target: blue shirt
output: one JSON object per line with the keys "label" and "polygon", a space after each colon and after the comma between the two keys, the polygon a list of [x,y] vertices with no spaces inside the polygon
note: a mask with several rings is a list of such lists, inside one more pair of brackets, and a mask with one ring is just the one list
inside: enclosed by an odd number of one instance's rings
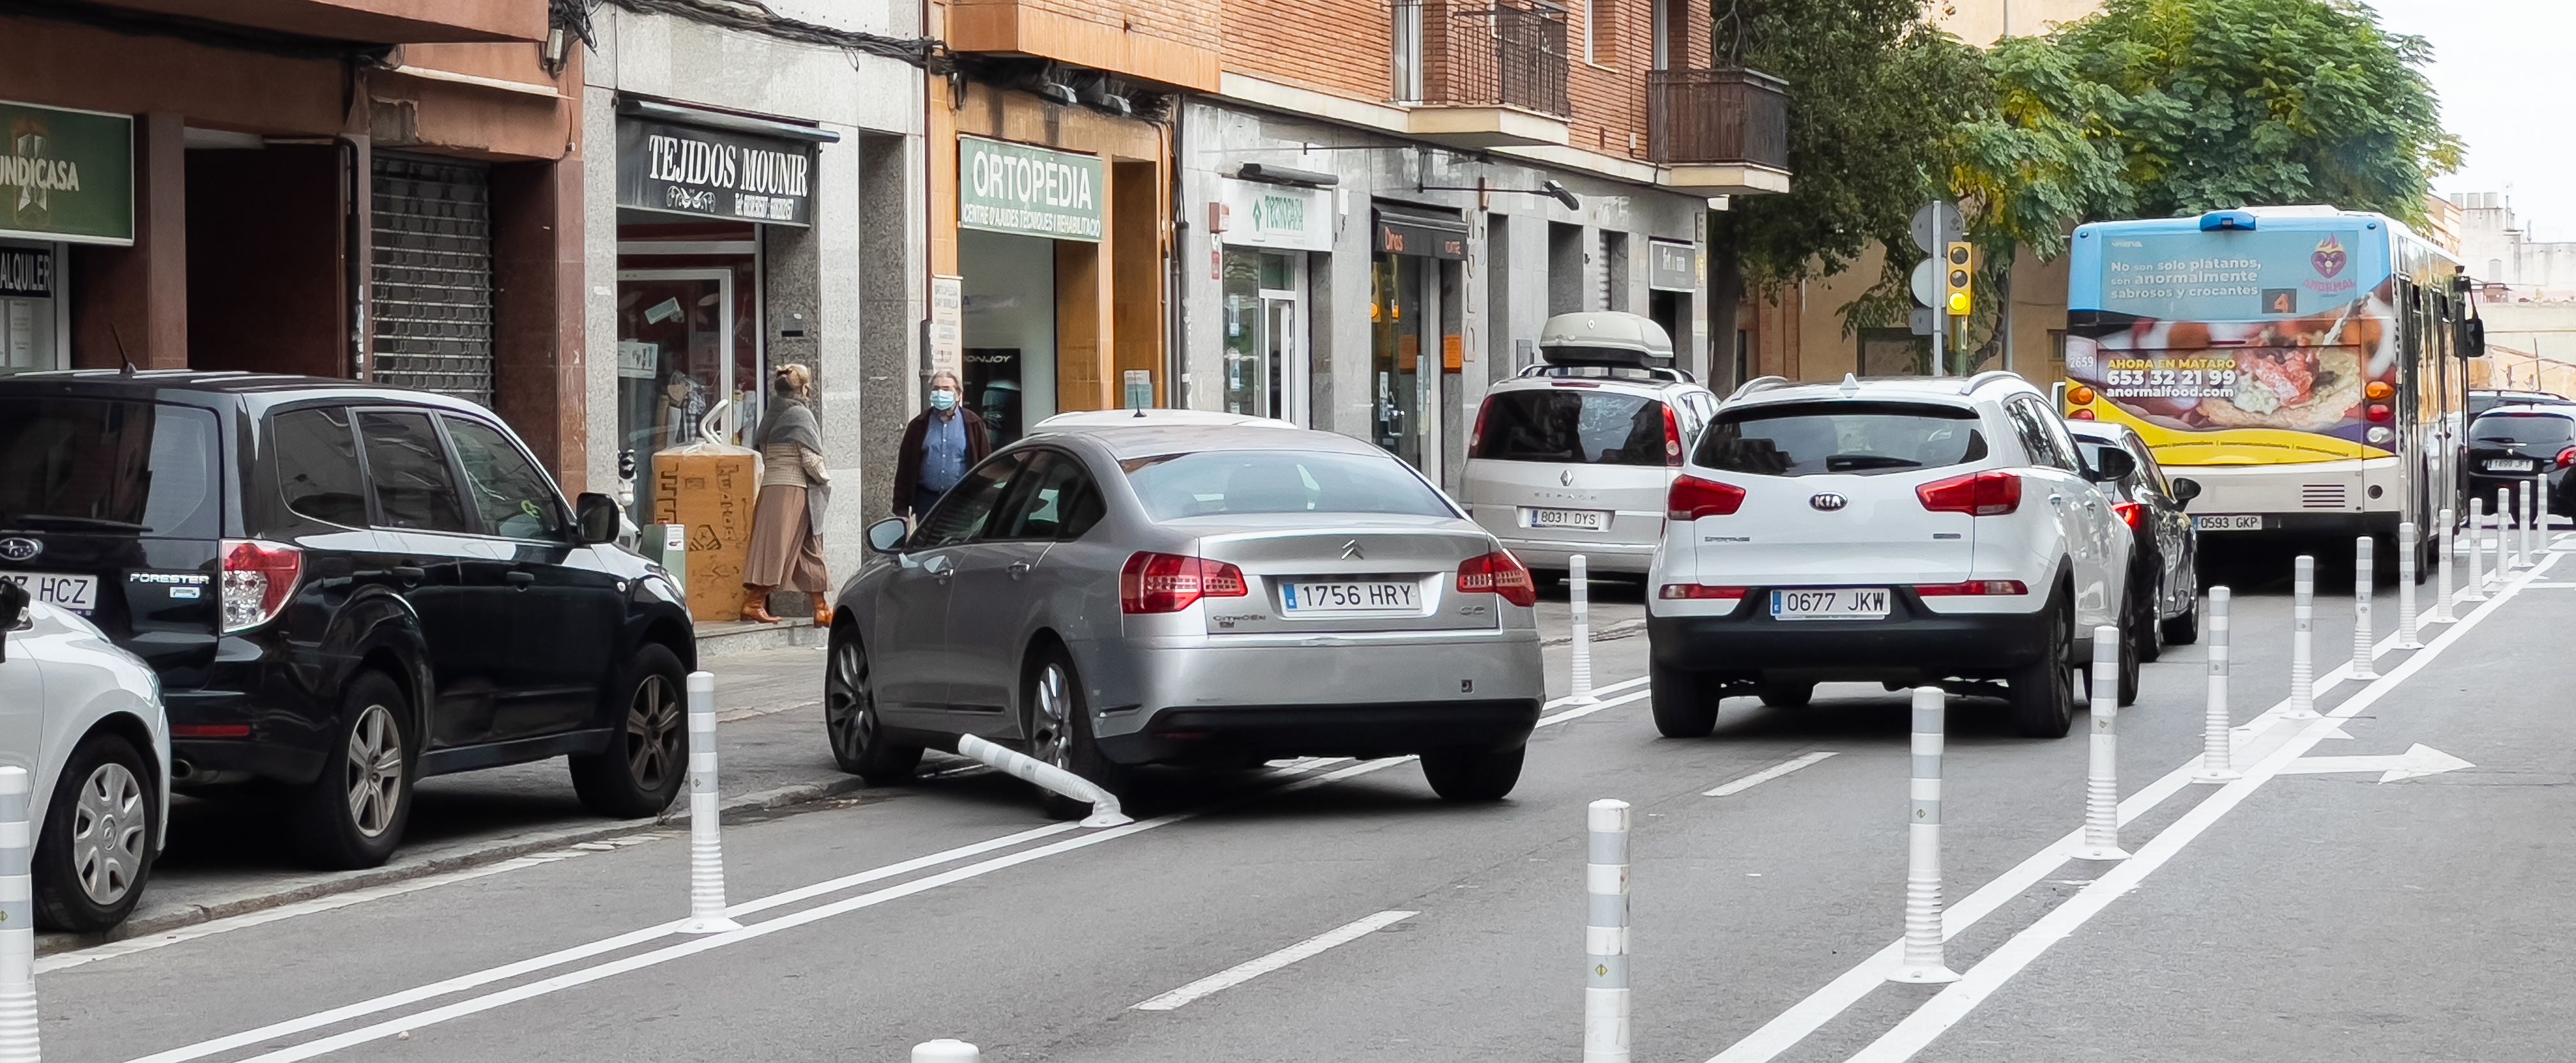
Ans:
{"label": "blue shirt", "polygon": [[956,485],[967,472],[968,440],[963,412],[952,411],[946,418],[934,412],[930,415],[924,435],[924,451],[919,473],[919,488],[925,491],[945,493]]}

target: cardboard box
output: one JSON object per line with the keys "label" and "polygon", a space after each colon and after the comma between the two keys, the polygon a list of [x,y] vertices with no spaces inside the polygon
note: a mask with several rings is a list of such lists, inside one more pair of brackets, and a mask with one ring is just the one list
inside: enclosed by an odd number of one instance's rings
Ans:
{"label": "cardboard box", "polygon": [[694,446],[663,451],[654,456],[654,523],[683,525],[686,529],[686,567],[684,579],[690,613],[698,622],[738,620],[747,595],[743,577],[757,497],[759,474],[757,453],[747,450]]}

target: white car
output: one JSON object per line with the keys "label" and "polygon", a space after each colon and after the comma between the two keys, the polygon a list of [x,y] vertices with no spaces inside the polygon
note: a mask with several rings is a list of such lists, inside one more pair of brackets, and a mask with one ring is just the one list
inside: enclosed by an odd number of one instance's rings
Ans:
{"label": "white car", "polygon": [[[2008,697],[2018,732],[2033,737],[2064,736],[2074,713],[2073,671],[2089,663],[2093,628],[2136,621],[2127,580],[2133,538],[2098,483],[2128,474],[2126,454],[2107,453],[2090,469],[2044,394],[2013,373],[1990,372],[1971,378],[1852,379],[1836,384],[1791,384],[1773,377],[1749,383],[1723,404],[1670,491],[1668,530],[1649,577],[1648,619],[1653,716],[1667,736],[1707,736],[1724,695],[1757,693],[1767,705],[1804,705],[1819,681],[1876,681],[1895,687],[1929,684]],[[2129,691],[2138,667],[2133,640],[2123,639],[2120,664]]]}
{"label": "white car", "polygon": [[103,931],[122,922],[138,903],[165,837],[170,759],[169,735],[155,672],[75,613],[35,602],[16,584],[0,579],[0,764],[26,769],[32,777],[31,821],[38,825],[32,875],[35,921],[44,929],[83,932]]}

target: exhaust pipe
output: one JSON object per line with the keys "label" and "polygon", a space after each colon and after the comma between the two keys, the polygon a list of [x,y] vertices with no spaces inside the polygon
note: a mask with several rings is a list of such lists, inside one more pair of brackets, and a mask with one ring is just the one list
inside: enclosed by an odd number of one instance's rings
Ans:
{"label": "exhaust pipe", "polygon": [[182,758],[173,760],[170,769],[172,783],[183,783],[189,781],[197,774],[196,769],[192,762]]}

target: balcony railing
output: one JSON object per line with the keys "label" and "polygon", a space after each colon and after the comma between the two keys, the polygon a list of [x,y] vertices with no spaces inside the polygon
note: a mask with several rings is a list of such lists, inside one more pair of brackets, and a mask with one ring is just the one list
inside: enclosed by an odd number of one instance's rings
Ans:
{"label": "balcony railing", "polygon": [[1737,69],[1649,71],[1649,114],[1653,160],[1661,164],[1749,164],[1787,170],[1787,97],[1783,80],[1756,71]]}
{"label": "balcony railing", "polygon": [[[1570,117],[1567,13],[1563,7],[1541,0],[1473,0],[1466,4],[1443,0],[1393,0],[1399,50],[1404,52],[1407,30],[1420,33],[1421,76],[1418,97],[1403,100],[1431,106],[1512,107],[1560,118]],[[1399,56],[1399,100],[1412,93],[1402,74],[1404,57]]]}

